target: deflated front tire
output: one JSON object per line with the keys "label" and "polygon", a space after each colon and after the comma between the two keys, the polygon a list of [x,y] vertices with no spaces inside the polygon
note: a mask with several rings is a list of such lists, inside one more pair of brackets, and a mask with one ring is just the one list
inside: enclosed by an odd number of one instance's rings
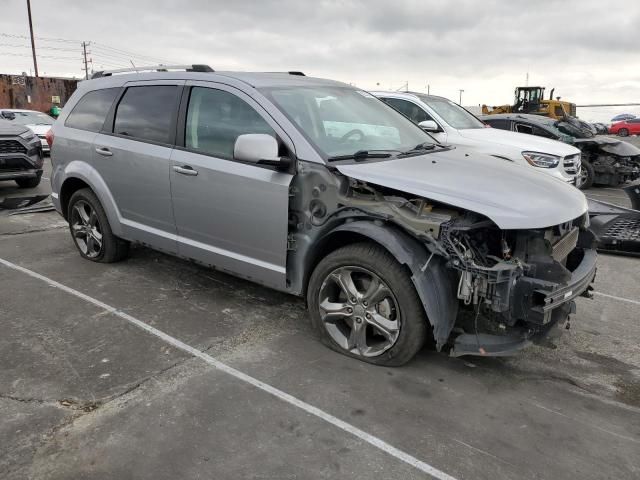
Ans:
{"label": "deflated front tire", "polygon": [[427,319],[422,305],[408,274],[392,255],[379,246],[369,243],[359,243],[346,246],[332,252],[319,263],[312,274],[307,291],[307,299],[313,324],[325,344],[336,351],[372,364],[387,366],[399,366],[409,361],[423,347],[427,334]]}

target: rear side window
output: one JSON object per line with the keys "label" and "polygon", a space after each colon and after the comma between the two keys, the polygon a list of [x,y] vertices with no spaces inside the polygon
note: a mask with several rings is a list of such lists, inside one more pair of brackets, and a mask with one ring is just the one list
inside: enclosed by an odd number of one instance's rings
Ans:
{"label": "rear side window", "polygon": [[237,96],[225,91],[210,88],[194,87],[191,91],[187,112],[185,138],[185,148],[218,157],[232,159],[236,140],[239,135],[263,133],[276,137],[275,132],[261,116],[248,104]]}
{"label": "rear side window", "polygon": [[178,86],[161,86],[142,86],[128,87],[117,108],[114,123],[114,133],[152,142],[167,143],[171,141],[171,128],[176,107]]}
{"label": "rear side window", "polygon": [[95,132],[100,131],[107,115],[121,88],[110,88],[108,89],[97,90],[89,92],[82,97],[73,109],[65,122],[65,126],[73,128]]}
{"label": "rear side window", "polygon": [[522,133],[529,134],[533,134],[533,130],[532,126],[524,124],[516,124],[515,128],[517,132]]}

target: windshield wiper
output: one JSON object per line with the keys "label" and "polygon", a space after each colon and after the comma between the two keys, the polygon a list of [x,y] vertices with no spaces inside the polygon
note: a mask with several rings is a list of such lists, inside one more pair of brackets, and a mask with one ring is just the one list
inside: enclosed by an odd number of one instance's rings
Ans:
{"label": "windshield wiper", "polygon": [[329,157],[327,161],[353,160],[358,161],[367,159],[378,158],[388,158],[393,155],[387,151],[379,151],[359,150],[352,154],[341,155]]}
{"label": "windshield wiper", "polygon": [[426,151],[430,151],[435,149],[438,144],[430,142],[424,142],[417,145],[412,149],[402,152],[401,156],[420,154],[424,153]]}

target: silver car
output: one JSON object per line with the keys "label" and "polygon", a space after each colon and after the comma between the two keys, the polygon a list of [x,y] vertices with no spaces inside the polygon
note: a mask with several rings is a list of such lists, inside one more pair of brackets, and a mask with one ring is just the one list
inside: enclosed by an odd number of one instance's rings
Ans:
{"label": "silver car", "polygon": [[146,73],[101,72],[81,83],[52,129],[53,202],[68,223],[73,240],[83,258],[106,263],[124,259],[131,242],[146,245],[291,294],[306,297],[311,319],[324,342],[337,351],[379,365],[400,365],[410,360],[429,338],[437,349],[453,355],[504,355],[556,333],[575,310],[574,298],[589,293],[596,268],[594,237],[588,228],[587,202],[581,191],[538,171],[467,150],[442,145],[411,121],[369,93],[338,82],[306,77],[299,72],[269,73],[215,72],[205,65],[182,68],[163,67]]}

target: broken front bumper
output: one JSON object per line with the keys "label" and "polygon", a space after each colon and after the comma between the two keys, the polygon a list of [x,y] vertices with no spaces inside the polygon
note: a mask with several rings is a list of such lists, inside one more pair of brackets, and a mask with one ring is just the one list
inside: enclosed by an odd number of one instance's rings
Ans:
{"label": "broken front bumper", "polygon": [[592,283],[595,277],[597,268],[596,263],[597,256],[595,248],[585,248],[571,255],[581,255],[581,258],[572,260],[578,264],[573,270],[568,281],[561,283],[556,283],[530,277],[523,276],[516,280],[512,292],[511,314],[522,320],[526,327],[515,327],[506,335],[476,334],[464,333],[456,336],[450,356],[474,355],[501,356],[513,354],[533,343],[539,343],[551,337],[560,335],[559,329],[576,309],[574,299],[579,296],[591,297]]}

